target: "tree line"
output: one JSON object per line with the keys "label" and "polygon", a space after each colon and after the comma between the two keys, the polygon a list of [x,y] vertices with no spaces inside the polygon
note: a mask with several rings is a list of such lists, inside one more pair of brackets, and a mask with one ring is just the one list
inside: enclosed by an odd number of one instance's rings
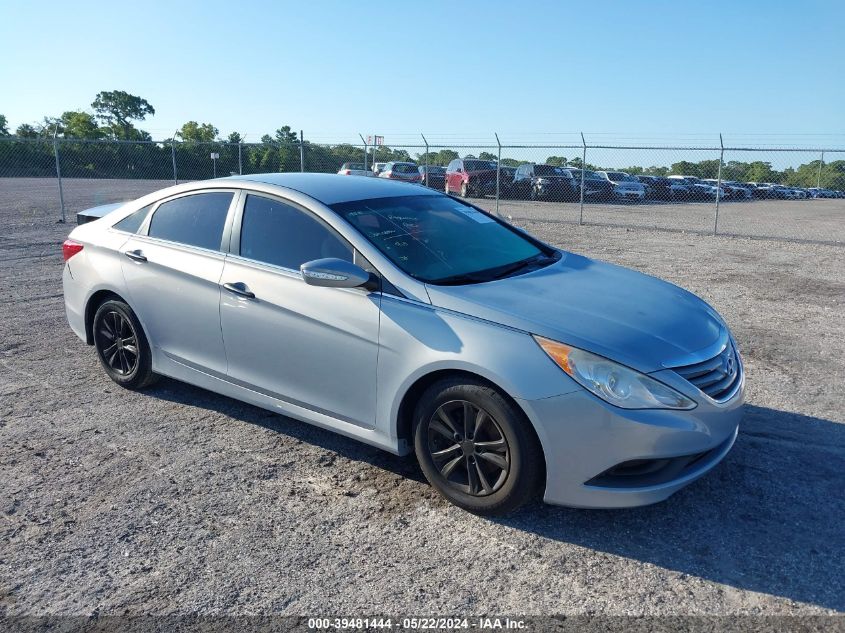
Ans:
{"label": "tree line", "polygon": [[[180,180],[201,179],[218,174],[300,171],[302,151],[306,171],[335,172],[346,162],[362,163],[365,159],[364,147],[346,143],[329,145],[315,144],[305,140],[300,149],[300,138],[290,125],[281,126],[272,134],[263,135],[259,143],[245,144],[241,133],[234,131],[223,137],[214,124],[188,121],[170,138],[154,143],[149,133],[137,126],[156,111],[145,98],[119,90],[99,92],[90,106],[92,111],[67,111],[58,116],[46,116],[38,124],[22,123],[11,133],[6,117],[0,113],[0,137],[6,137],[0,148],[0,176],[53,176],[56,170],[51,140],[62,139],[60,148],[62,175],[71,177],[168,179],[173,177],[173,161]],[[823,163],[819,160],[779,170],[766,161],[745,162],[733,160],[722,163],[722,179],[746,182],[767,182],[806,187],[820,186],[845,191],[845,159]],[[624,171],[633,175],[657,175],[679,174],[715,179],[719,171],[719,159],[697,161],[678,161],[669,166],[603,167],[587,163],[586,169]],[[405,149],[381,146],[369,149],[366,162],[412,161],[418,164],[444,166],[461,155],[456,150],[446,148],[412,155]],[[546,158],[546,164],[581,168],[582,159],[553,155]],[[503,156],[501,165],[515,167],[528,161]],[[477,158],[496,162],[497,155],[483,150]]]}

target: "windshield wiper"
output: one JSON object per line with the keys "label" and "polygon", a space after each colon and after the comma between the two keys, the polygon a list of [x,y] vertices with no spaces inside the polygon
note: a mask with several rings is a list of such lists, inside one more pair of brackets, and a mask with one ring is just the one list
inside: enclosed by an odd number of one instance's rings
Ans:
{"label": "windshield wiper", "polygon": [[531,269],[537,269],[558,261],[559,257],[555,255],[548,255],[541,253],[529,258],[507,265],[471,273],[462,273],[441,278],[431,282],[438,285],[460,285],[486,282],[504,278],[519,272],[527,272]]}
{"label": "windshield wiper", "polygon": [[548,265],[557,261],[558,257],[541,253],[539,255],[526,259],[496,270],[492,279],[501,279],[515,274],[521,272],[528,272]]}

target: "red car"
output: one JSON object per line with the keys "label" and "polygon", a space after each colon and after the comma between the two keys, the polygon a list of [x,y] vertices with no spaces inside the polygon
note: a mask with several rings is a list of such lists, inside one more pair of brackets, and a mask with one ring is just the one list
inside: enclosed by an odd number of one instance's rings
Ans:
{"label": "red car", "polygon": [[386,164],[378,176],[384,178],[404,181],[405,182],[418,183],[422,182],[422,177],[416,164],[409,162],[400,162],[394,161]]}
{"label": "red car", "polygon": [[446,194],[459,193],[461,197],[495,195],[496,189],[496,175],[497,163],[492,161],[470,158],[456,159],[450,162],[446,170],[445,189]]}

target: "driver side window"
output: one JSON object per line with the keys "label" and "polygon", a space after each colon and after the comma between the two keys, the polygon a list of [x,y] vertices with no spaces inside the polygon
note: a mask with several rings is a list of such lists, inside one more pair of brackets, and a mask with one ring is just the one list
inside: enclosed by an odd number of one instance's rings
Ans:
{"label": "driver side window", "polygon": [[300,265],[311,260],[332,257],[353,262],[353,252],[351,246],[333,230],[315,217],[293,206],[277,200],[251,194],[246,197],[242,218],[239,255],[260,262],[299,271]]}

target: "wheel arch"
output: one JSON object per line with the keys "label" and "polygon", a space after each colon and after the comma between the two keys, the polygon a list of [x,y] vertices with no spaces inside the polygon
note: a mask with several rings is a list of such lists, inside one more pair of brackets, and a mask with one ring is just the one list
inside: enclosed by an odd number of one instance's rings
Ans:
{"label": "wheel arch", "polygon": [[93,329],[93,322],[97,309],[107,300],[115,299],[128,304],[126,300],[116,292],[106,289],[100,289],[93,293],[88,299],[86,303],[84,317],[86,342],[89,346],[94,344]]}
{"label": "wheel arch", "polygon": [[536,438],[543,458],[543,481],[545,481],[546,458],[543,443],[529,415],[514,397],[510,395],[508,391],[492,380],[482,375],[466,369],[450,368],[443,368],[431,371],[417,378],[408,388],[402,396],[398,409],[395,422],[395,429],[399,441],[409,446],[413,446],[413,414],[417,403],[424,392],[433,384],[443,379],[450,378],[464,378],[487,385],[501,394],[513,407],[518,412],[523,416],[524,420]]}

